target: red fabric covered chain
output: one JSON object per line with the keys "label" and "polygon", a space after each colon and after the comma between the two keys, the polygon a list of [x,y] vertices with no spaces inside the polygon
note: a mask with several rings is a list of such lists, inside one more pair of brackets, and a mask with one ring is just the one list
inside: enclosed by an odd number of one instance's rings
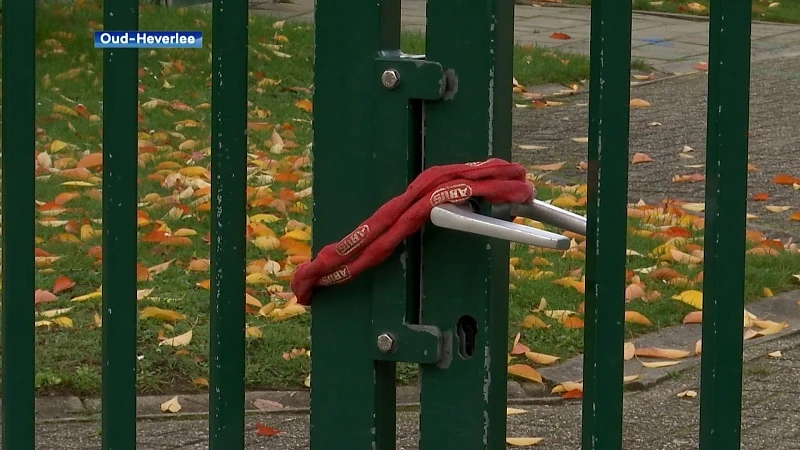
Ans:
{"label": "red fabric covered chain", "polygon": [[325,246],[314,259],[298,266],[291,282],[291,288],[301,305],[310,305],[313,287],[341,284],[357,276],[365,270],[382,262],[407,237],[421,228],[428,219],[432,208],[443,203],[461,203],[474,196],[481,197],[490,203],[529,203],[535,195],[535,188],[526,180],[526,171],[523,166],[494,158],[483,162],[435,166],[424,171],[410,184],[405,192],[387,202],[352,232],[338,242]]}

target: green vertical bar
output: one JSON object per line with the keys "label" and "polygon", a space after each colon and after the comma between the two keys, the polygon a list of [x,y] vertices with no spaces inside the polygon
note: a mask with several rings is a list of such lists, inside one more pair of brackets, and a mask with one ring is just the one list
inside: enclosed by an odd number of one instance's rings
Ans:
{"label": "green vertical bar", "polygon": [[[439,326],[443,333],[452,333],[453,359],[448,369],[424,364],[421,373],[420,450],[505,449],[506,426],[508,295],[508,261],[510,248],[508,242],[426,225],[422,239],[422,324]],[[513,2],[499,0],[469,1],[465,0],[428,0],[426,58],[440,63],[445,70],[451,70],[458,83],[451,100],[425,103],[424,167],[480,161],[493,157],[510,160],[512,98]],[[471,316],[477,328],[472,356],[460,354],[457,324],[462,316]]]}
{"label": "green vertical bar", "polygon": [[244,383],[245,361],[244,339],[245,317],[244,299],[245,295],[246,241],[246,161],[248,37],[248,0],[214,0],[212,22],[212,176],[212,219],[211,282],[210,417],[210,450],[235,450],[244,448],[244,430],[245,388]]}
{"label": "green vertical bar", "polygon": [[[138,82],[137,77],[138,49],[104,49],[103,88],[104,114],[103,139],[104,143],[103,162],[103,306],[102,437],[102,449],[107,450],[136,449],[136,392],[137,284],[136,276],[137,252],[137,184]],[[104,0],[104,30],[138,30],[138,0]]]}
{"label": "green vertical bar", "polygon": [[626,253],[629,115],[630,83],[631,1],[595,0],[591,7],[589,129],[588,159],[589,163],[588,180],[587,251],[585,289],[585,338],[582,449],[610,450],[622,448],[622,423],[623,401],[622,396]]}
{"label": "green vertical bar", "polygon": [[749,104],[751,5],[750,0],[713,0],[710,7],[709,43],[710,47],[708,91],[706,189],[706,211],[703,319],[702,332],[703,354],[701,360],[701,407],[700,450],[732,449],[740,447],[743,332],[742,321],[744,302],[745,246]]}
{"label": "green vertical bar", "polygon": [[[377,200],[373,162],[374,153],[382,151],[381,130],[376,130],[371,119],[375,110],[372,95],[376,83],[375,60],[379,55],[382,43],[390,44],[392,31],[398,29],[391,9],[396,0],[378,2],[367,0],[317,0],[315,14],[314,115],[313,245],[315,254],[325,245],[339,241],[373,213]],[[376,363],[372,358],[377,344],[372,325],[373,273],[368,271],[343,285],[315,290],[312,305],[311,346],[314,353],[312,362],[310,446],[312,450],[394,450],[395,441],[387,438],[395,427],[389,410],[394,408],[394,364],[389,362]],[[359,24],[355,26],[342,26],[343,23]],[[343,152],[342,142],[349,143]],[[342,202],[343,195],[349,196],[346,202]]]}
{"label": "green vertical bar", "polygon": [[34,430],[34,399],[35,343],[33,294],[34,290],[35,202],[35,191],[32,161],[35,143],[35,1],[3,1],[2,22],[3,37],[2,98],[2,175],[2,304],[2,449],[33,450],[35,445]]}

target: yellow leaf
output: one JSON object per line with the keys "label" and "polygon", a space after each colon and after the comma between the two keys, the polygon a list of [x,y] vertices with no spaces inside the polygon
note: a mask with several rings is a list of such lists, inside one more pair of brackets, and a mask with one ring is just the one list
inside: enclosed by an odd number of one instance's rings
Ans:
{"label": "yellow leaf", "polygon": [[628,342],[624,344],[624,360],[627,361],[632,359],[635,355],[635,346],[632,342]]}
{"label": "yellow leaf", "polygon": [[144,319],[147,318],[154,318],[158,320],[167,321],[173,321],[185,319],[185,316],[175,311],[171,310],[167,310],[151,306],[143,309],[140,314],[140,318]]}
{"label": "yellow leaf", "polygon": [[532,315],[527,315],[522,323],[522,327],[527,328],[535,328],[546,329],[551,326],[547,324],[536,316]]}
{"label": "yellow leaf", "polygon": [[523,414],[528,412],[528,411],[523,409],[513,408],[507,407],[507,415]]}
{"label": "yellow leaf", "polygon": [[659,361],[655,362],[644,362],[640,363],[645,367],[650,368],[658,368],[676,365],[681,363],[679,362],[681,361]]}
{"label": "yellow leaf", "polygon": [[253,240],[253,244],[260,249],[265,250],[272,250],[280,248],[280,242],[277,238],[265,236],[261,236]]}
{"label": "yellow leaf", "polygon": [[768,356],[775,358],[783,357],[782,356],[782,352],[780,351],[776,351],[774,352],[768,353]]}
{"label": "yellow leaf", "polygon": [[164,272],[170,265],[174,260],[174,259],[148,268],[148,271],[151,276],[159,274]]}
{"label": "yellow leaf", "polygon": [[73,326],[73,322],[71,318],[65,317],[60,317],[54,318],[52,322],[62,327],[67,328],[72,328]]}
{"label": "yellow leaf", "polygon": [[698,309],[702,309],[702,301],[703,295],[701,291],[693,290],[688,290],[676,295],[671,298],[688,304]]}
{"label": "yellow leaf", "polygon": [[304,385],[309,388],[311,387],[311,376],[310,374],[305,378],[304,383]]}
{"label": "yellow leaf", "polygon": [[275,309],[275,304],[274,302],[270,302],[259,309],[258,315],[266,317],[270,314],[269,313]]}
{"label": "yellow leaf", "polygon": [[578,138],[571,138],[572,141],[578,143],[588,143],[588,137],[582,137]]}
{"label": "yellow leaf", "polygon": [[551,364],[561,358],[558,357],[540,353],[532,352],[525,352],[525,356],[530,360],[535,363],[540,364]]}
{"label": "yellow leaf", "polygon": [[59,185],[63,186],[67,186],[84,187],[91,187],[95,186],[95,184],[83,181],[67,181],[69,182],[64,182]]}
{"label": "yellow leaf", "polygon": [[677,396],[682,398],[685,397],[693,398],[697,396],[697,392],[692,390],[687,390],[677,394]]}
{"label": "yellow leaf", "polygon": [[294,304],[288,305],[288,304],[282,308],[277,308],[268,313],[268,318],[269,318],[275,321],[283,321],[295,316],[300,315],[306,313],[306,310],[304,306],[298,304]]}
{"label": "yellow leaf", "polygon": [[276,216],[271,214],[257,214],[250,217],[250,221],[258,223],[262,222],[267,223],[271,223],[275,222],[279,220],[279,217]]}
{"label": "yellow leaf", "polygon": [[203,167],[199,166],[192,166],[183,168],[179,172],[180,174],[187,177],[198,177],[203,176],[207,173],[207,169]]}
{"label": "yellow leaf", "polygon": [[583,382],[565,382],[556,386],[551,390],[551,394],[568,392],[574,390],[578,390],[583,391]]}
{"label": "yellow leaf", "polygon": [[307,241],[311,239],[311,237],[307,232],[299,230],[292,230],[284,235],[284,237],[290,238],[296,240]]}
{"label": "yellow leaf", "polygon": [[261,338],[263,335],[262,331],[257,327],[253,326],[248,326],[245,331],[245,335],[246,337],[255,338]]}
{"label": "yellow leaf", "polygon": [[257,272],[258,273],[253,273],[247,276],[245,280],[247,284],[266,284],[274,281],[268,276],[266,274]]}
{"label": "yellow leaf", "polygon": [[523,364],[516,364],[508,367],[508,373],[528,380],[540,383],[544,382],[543,381],[541,375],[534,369],[530,366]]}
{"label": "yellow leaf", "polygon": [[774,294],[773,293],[770,288],[764,288],[763,291],[763,295],[766,297],[773,297]]}
{"label": "yellow leaf", "polygon": [[95,298],[99,298],[102,297],[102,290],[100,289],[96,291],[88,294],[87,294],[73,298],[71,301],[75,302],[79,302],[84,301]]}
{"label": "yellow leaf", "polygon": [[513,446],[530,446],[535,445],[543,440],[543,438],[518,437],[516,438],[508,437],[506,439],[507,444]]}
{"label": "yellow leaf", "polygon": [[191,340],[193,335],[191,329],[188,331],[180,335],[159,342],[159,346],[165,345],[168,346],[172,346],[176,347],[188,345]]}
{"label": "yellow leaf", "polygon": [[178,395],[172,398],[161,404],[161,411],[167,413],[165,412],[175,413],[179,412],[182,408],[178,401]]}
{"label": "yellow leaf", "polygon": [[637,375],[631,375],[627,376],[624,376],[623,379],[623,383],[633,381],[639,378],[641,376]]}

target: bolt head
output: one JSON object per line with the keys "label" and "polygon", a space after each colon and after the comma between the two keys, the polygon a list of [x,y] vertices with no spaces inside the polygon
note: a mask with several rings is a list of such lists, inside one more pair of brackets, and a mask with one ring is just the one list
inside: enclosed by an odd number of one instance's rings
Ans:
{"label": "bolt head", "polygon": [[395,341],[388,333],[384,333],[379,335],[377,339],[377,345],[379,350],[383,353],[390,353],[394,352],[395,348]]}
{"label": "bolt head", "polygon": [[388,89],[395,89],[399,85],[400,81],[400,77],[398,72],[394,69],[390,69],[384,71],[381,76],[381,82],[384,87]]}

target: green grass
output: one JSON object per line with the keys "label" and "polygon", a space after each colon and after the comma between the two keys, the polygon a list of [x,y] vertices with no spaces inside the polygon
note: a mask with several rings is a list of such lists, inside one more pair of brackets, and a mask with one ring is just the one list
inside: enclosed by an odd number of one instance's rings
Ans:
{"label": "green grass", "polygon": [[[761,21],[785,23],[800,23],[800,3],[794,0],[780,1],[775,2],[762,0],[753,0],[751,19]],[[633,10],[663,12],[707,16],[710,4],[709,0],[665,0],[661,1],[641,0],[633,0]],[[564,0],[565,4],[590,5],[592,0]],[[688,6],[691,2],[701,4],[705,9],[693,9]],[[769,7],[769,4],[779,3],[776,7]]]}
{"label": "green grass", "polygon": [[[138,320],[137,388],[142,393],[203,391],[201,380],[209,375],[209,291],[199,286],[211,275],[200,263],[209,256],[210,221],[202,191],[205,176],[187,173],[181,183],[171,184],[181,167],[206,167],[210,162],[210,55],[207,49],[140,50],[140,137],[145,148],[154,147],[155,152],[141,154],[138,189],[143,217],[139,228],[138,259],[143,269],[170,262],[167,268],[137,285],[143,293],[138,308],[155,307],[178,312],[184,317],[170,322],[148,317]],[[291,271],[287,250],[303,255],[303,236],[285,237],[290,228],[308,232],[310,197],[293,197],[309,185],[310,174],[311,114],[296,105],[311,98],[313,30],[307,25],[288,23],[278,31],[269,18],[253,17],[250,24],[249,121],[271,124],[267,129],[255,128],[248,133],[249,167],[256,172],[248,184],[260,192],[251,198],[249,214],[268,221],[255,228],[247,246],[248,273],[268,274],[248,283],[248,292],[264,305],[286,303],[278,294],[288,289],[288,277],[263,271],[253,263],[269,261]],[[73,308],[59,316],[70,318],[73,326],[45,325],[36,328],[36,386],[40,393],[68,392],[82,395],[97,394],[100,385],[101,331],[94,317],[102,316],[99,297],[71,301],[99,290],[102,281],[97,251],[101,238],[87,230],[100,230],[101,206],[96,188],[62,185],[74,179],[42,169],[37,172],[36,199],[44,205],[38,220],[48,219],[44,212],[67,191],[78,195],[63,204],[64,211],[51,216],[56,226],[36,225],[37,248],[60,259],[41,263],[36,273],[36,288],[51,291],[58,276],[67,276],[76,286],[57,294],[57,300],[37,305],[37,312]],[[37,122],[42,131],[37,135],[36,147],[40,162],[46,152],[56,168],[73,168],[85,154],[100,152],[102,121],[75,113],[78,102],[92,115],[101,115],[102,85],[102,51],[92,48],[91,23],[101,23],[101,10],[96,2],[78,1],[74,3],[43,5],[37,14]],[[538,280],[518,276],[520,270],[532,270],[529,248],[515,247],[517,275],[512,276],[510,338],[520,330],[524,341],[536,351],[566,357],[581,352],[581,330],[569,330],[547,318],[549,330],[521,328],[520,323],[543,296],[551,309],[576,309],[582,297],[574,290],[551,282],[584,265],[581,260],[543,253],[553,266]],[[246,338],[246,381],[248,389],[302,387],[311,365],[307,356],[283,358],[295,348],[309,349],[309,313],[279,321],[260,315],[254,307],[247,316],[247,325],[261,334]],[[522,84],[567,83],[585,78],[587,66],[585,57],[529,48],[515,50],[515,76]],[[784,254],[777,257],[748,256],[748,299],[757,297],[765,285],[776,291],[788,289],[789,274],[800,272],[799,258]],[[211,43],[210,14],[200,10],[166,11],[156,7],[143,7],[140,21],[143,29],[200,29]],[[657,285],[663,299],[651,302],[633,301],[629,306],[648,316],[654,326],[629,326],[629,332],[638,333],[677,323],[689,307],[668,298],[680,289]],[[181,233],[188,245],[168,245],[144,239],[162,226]],[[185,347],[158,346],[159,340],[193,331],[192,341]],[[629,247],[646,255],[661,241],[631,236]],[[423,47],[419,35],[405,34],[402,47],[410,52]],[[279,154],[270,151],[273,128],[281,135],[286,147]],[[400,365],[399,378],[406,383],[417,373],[412,365]],[[630,258],[631,269],[654,263],[653,258]],[[278,248],[255,244],[269,241],[269,232],[282,239]],[[559,193],[556,187],[540,186],[540,199]],[[89,182],[98,186],[101,171],[92,166]],[[689,276],[699,269],[686,267]],[[280,57],[273,49],[292,57]],[[103,289],[113,294],[113,285]]]}

